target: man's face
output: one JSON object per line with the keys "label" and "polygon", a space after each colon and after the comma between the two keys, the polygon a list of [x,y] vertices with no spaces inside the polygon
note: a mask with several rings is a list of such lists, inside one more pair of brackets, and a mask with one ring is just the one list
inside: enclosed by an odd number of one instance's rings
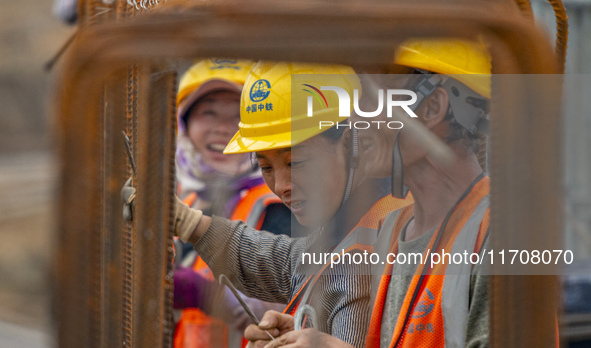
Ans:
{"label": "man's face", "polygon": [[300,224],[310,227],[319,227],[331,220],[339,208],[343,197],[347,179],[345,151],[343,145],[343,137],[334,143],[321,135],[319,135],[291,148],[257,152],[256,156],[265,181],[270,188],[294,214]]}
{"label": "man's face", "polygon": [[224,155],[223,150],[229,142],[234,134],[238,131],[238,124],[240,120],[239,97],[238,93],[227,91],[221,91],[208,94],[199,100],[195,106],[191,108],[187,123],[187,132],[188,136],[195,148],[201,155],[204,162],[217,170],[232,175],[237,173],[240,164],[244,161],[244,155]]}
{"label": "man's face", "polygon": [[[351,118],[351,122],[362,121],[371,121],[382,122],[379,129],[374,122],[368,129],[360,129],[358,132],[359,141],[360,145],[361,157],[364,162],[364,168],[368,177],[373,177],[377,178],[390,176],[392,165],[392,151],[394,142],[399,130],[388,128],[385,124],[393,120],[387,117],[387,110],[385,106],[381,114],[370,119],[359,116],[353,112]],[[394,75],[390,78],[386,78],[382,76],[373,81],[382,89],[403,89],[409,81],[404,74],[399,76]],[[359,102],[360,109],[364,111],[377,110],[377,98],[370,96],[365,93]]]}

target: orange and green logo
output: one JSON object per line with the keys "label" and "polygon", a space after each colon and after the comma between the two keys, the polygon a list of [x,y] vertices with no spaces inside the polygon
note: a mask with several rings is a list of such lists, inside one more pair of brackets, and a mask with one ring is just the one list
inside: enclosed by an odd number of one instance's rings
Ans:
{"label": "orange and green logo", "polygon": [[320,104],[321,105],[325,105],[325,107],[328,107],[328,103],[326,98],[322,92],[317,88],[311,85],[307,84],[303,84],[303,86],[309,87],[302,90],[312,95],[308,97],[308,108],[310,111],[312,102],[312,97],[316,99]]}

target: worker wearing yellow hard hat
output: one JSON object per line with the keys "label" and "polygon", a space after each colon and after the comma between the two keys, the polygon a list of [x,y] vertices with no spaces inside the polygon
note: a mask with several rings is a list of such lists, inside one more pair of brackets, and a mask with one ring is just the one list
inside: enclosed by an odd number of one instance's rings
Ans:
{"label": "worker wearing yellow hard hat", "polygon": [[[443,252],[465,252],[482,257],[488,229],[489,213],[489,180],[483,172],[473,151],[473,136],[485,122],[490,88],[490,60],[486,51],[480,44],[465,41],[440,39],[436,40],[413,40],[398,47],[395,63],[413,75],[396,80],[389,88],[405,88],[416,92],[417,102],[411,107],[421,122],[447,144],[457,156],[452,166],[443,166],[430,159],[425,151],[404,130],[372,129],[360,131],[360,140],[376,151],[388,151],[392,162],[372,165],[375,176],[391,173],[394,184],[400,186],[392,192],[403,197],[408,189],[414,195],[415,203],[389,214],[383,222],[372,252],[379,254],[381,260],[388,260],[388,256],[420,255],[419,261],[379,262],[371,265],[373,306],[365,346],[374,348],[397,347],[477,347],[488,346],[488,285],[483,266],[451,264],[440,259]],[[289,331],[279,339],[264,346],[273,348],[288,345],[307,347],[351,347],[345,342],[338,342],[317,330]],[[402,169],[406,175],[408,188],[402,186]],[[484,74],[480,76],[454,75],[459,72]],[[270,315],[264,319],[277,320],[281,319]],[[376,154],[375,158],[384,158],[381,154]]]}
{"label": "worker wearing yellow hard hat", "polygon": [[[331,339],[360,347],[364,345],[369,316],[369,277],[353,277],[355,266],[346,264],[331,265],[330,260],[313,266],[302,261],[302,254],[306,252],[336,251],[351,254],[361,253],[369,249],[381,219],[389,212],[410,203],[410,199],[402,200],[391,197],[388,193],[388,180],[367,179],[360,167],[359,151],[355,132],[349,129],[337,128],[336,124],[347,119],[339,114],[339,99],[333,91],[324,91],[322,87],[339,88],[352,95],[356,89],[360,92],[360,82],[352,69],[346,66],[277,62],[259,62],[253,68],[246,80],[241,97],[241,119],[239,130],[227,146],[225,154],[254,152],[267,185],[291,210],[299,222],[314,229],[315,233],[303,238],[291,239],[253,230],[242,224],[215,217],[202,217],[200,212],[178,203],[175,212],[176,230],[181,239],[190,241],[215,274],[225,273],[244,293],[266,300],[286,303],[285,316],[288,320],[267,328],[275,337],[294,324],[294,319],[288,314],[297,314],[307,310],[308,318],[314,317],[320,331],[331,335]],[[332,123],[334,127],[319,127],[321,122]],[[259,328],[253,326],[248,333]],[[252,339],[258,340],[255,331]]]}
{"label": "worker wearing yellow hard hat", "polygon": [[442,257],[446,253],[471,255],[473,261],[484,257],[489,223],[489,179],[483,171],[475,154],[479,137],[484,136],[488,128],[488,106],[490,97],[491,67],[490,58],[483,43],[456,39],[417,39],[406,42],[396,50],[395,64],[406,69],[408,73],[401,87],[415,91],[418,102],[411,106],[420,122],[447,144],[455,156],[454,164],[442,165],[430,158],[425,150],[403,129],[394,133],[383,130],[369,134],[359,134],[361,138],[368,137],[377,143],[374,147],[389,151],[393,162],[381,170],[391,172],[395,192],[402,197],[409,189],[416,202],[392,214],[385,219],[375,251],[381,254],[419,254],[429,261],[423,264],[392,264],[375,266],[371,274],[384,274],[380,282],[373,282],[372,291],[374,300],[371,322],[366,343],[368,347],[479,347],[488,345],[488,286],[485,261],[481,264],[458,264]]}
{"label": "worker wearing yellow hard hat", "polygon": [[[323,92],[317,89],[323,86],[340,86],[352,95],[354,90],[361,88],[359,80],[351,68],[336,65],[318,66],[301,63],[297,64],[283,63],[259,62],[246,81],[244,91],[241,97],[241,103],[242,111],[241,116],[240,129],[226,148],[225,153],[238,153],[264,151],[294,146],[319,134],[331,128],[329,127],[319,128],[319,120],[339,122],[347,119],[339,116],[339,100],[336,93]],[[307,100],[310,95],[314,96],[314,112],[313,117],[308,116],[307,109]],[[297,84],[298,76],[306,76],[298,79],[303,81]],[[296,88],[292,88],[292,83],[297,83]]]}
{"label": "worker wearing yellow hard hat", "polygon": [[238,128],[239,116],[239,99],[244,81],[254,63],[250,61],[241,61],[211,58],[199,61],[181,76],[177,98],[178,111],[177,116],[178,133],[177,160],[177,173],[181,182],[183,191],[180,197],[185,197],[188,193],[197,191],[205,185],[204,181],[208,181],[208,173],[214,173],[210,177],[222,175],[226,177],[231,177],[248,172],[252,172],[251,164],[248,156],[224,156],[222,152],[225,145]]}

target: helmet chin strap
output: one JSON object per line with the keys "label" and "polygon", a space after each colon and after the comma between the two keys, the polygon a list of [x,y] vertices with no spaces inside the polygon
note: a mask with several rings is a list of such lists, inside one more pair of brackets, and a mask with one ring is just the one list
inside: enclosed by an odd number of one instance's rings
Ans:
{"label": "helmet chin strap", "polygon": [[392,168],[391,177],[392,181],[391,190],[392,196],[402,199],[406,198],[409,190],[404,184],[404,180],[403,165],[402,157],[399,145],[399,140],[400,132],[398,132],[395,139],[393,147],[392,156]]}
{"label": "helmet chin strap", "polygon": [[357,130],[355,129],[351,129],[351,148],[352,150],[349,162],[349,169],[347,183],[344,195],[341,203],[341,207],[346,203],[350,196],[353,189],[353,183],[355,175],[356,168],[358,167],[359,157],[359,146]]}

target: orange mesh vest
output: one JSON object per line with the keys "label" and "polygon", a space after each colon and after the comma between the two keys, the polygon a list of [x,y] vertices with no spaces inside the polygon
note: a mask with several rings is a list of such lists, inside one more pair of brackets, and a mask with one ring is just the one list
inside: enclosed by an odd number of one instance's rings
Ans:
{"label": "orange mesh vest", "polygon": [[[379,226],[388,213],[413,203],[412,195],[409,194],[405,199],[394,198],[390,194],[378,200],[364,215],[357,224],[341,242],[333,250],[343,250],[347,253],[353,250],[358,250],[372,252],[375,239],[375,233],[372,237],[367,229],[368,229],[377,233]],[[303,299],[308,305],[311,300],[311,296],[306,296],[309,298],[304,298],[305,293],[311,294],[314,286],[321,275],[330,264],[325,264],[316,275],[311,275],[291,300],[283,312],[294,315]]]}
{"label": "orange mesh vest", "polygon": [[[456,265],[439,264],[431,268],[427,261],[419,265],[406,294],[398,318],[389,347],[430,347],[463,346],[468,312],[468,302],[469,278],[454,275],[469,273],[472,265],[461,266],[469,268],[449,270]],[[489,226],[489,214],[490,210],[488,206],[489,178],[483,177],[475,183],[453,209],[450,215],[438,226],[423,255],[423,260],[430,260],[428,252],[451,253],[455,250],[464,250],[479,253]],[[383,311],[391,276],[392,264],[387,264],[383,266],[382,277],[375,277],[379,282],[376,293],[372,294],[375,298],[369,330],[365,347],[379,348],[381,332]],[[383,243],[390,249],[386,252],[396,253],[398,249],[398,238],[402,229],[413,215],[413,206],[408,206],[388,216],[382,227],[384,232],[392,231],[391,236],[384,235],[385,239],[389,237],[390,243]],[[454,276],[444,276],[446,270]],[[444,284],[446,277],[450,278]],[[447,319],[444,323],[444,315]]]}
{"label": "orange mesh vest", "polygon": [[[189,308],[182,310],[180,319],[175,328],[174,343],[174,348],[224,348],[228,347],[228,329],[223,321],[209,316],[197,308]],[[270,191],[271,190],[263,183],[248,190],[237,204],[230,218],[232,220],[242,220],[253,228],[259,229],[262,225],[265,215],[265,208],[269,205],[275,203],[282,203],[280,199]],[[197,257],[193,265],[194,271],[213,281],[214,279],[212,272],[201,258]],[[196,193],[192,193],[182,201],[191,207],[197,199]]]}

